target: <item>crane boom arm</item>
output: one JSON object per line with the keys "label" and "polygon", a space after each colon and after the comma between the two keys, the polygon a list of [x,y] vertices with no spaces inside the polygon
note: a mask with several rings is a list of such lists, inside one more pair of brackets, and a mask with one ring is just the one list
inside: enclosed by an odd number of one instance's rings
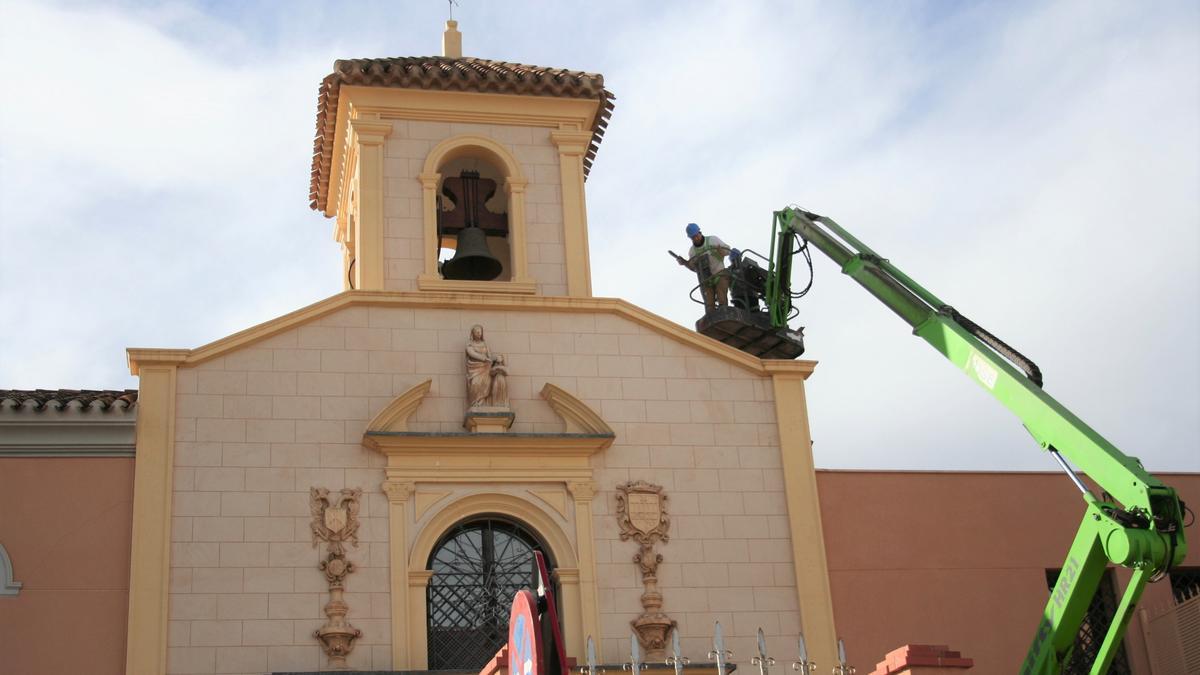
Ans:
{"label": "crane boom arm", "polygon": [[[783,326],[792,310],[789,291],[790,259],[797,236],[832,259],[847,274],[912,327],[914,333],[936,349],[1019,418],[1042,448],[1050,452],[1074,481],[1086,504],[1086,513],[1043,614],[1021,672],[1026,675],[1060,672],[1073,646],[1077,632],[1109,562],[1134,570],[1091,672],[1105,673],[1115,654],[1138,599],[1147,582],[1162,576],[1186,556],[1182,507],[1174,490],[1148,473],[1136,459],[1121,452],[1041,388],[1041,377],[1035,366],[958,313],[830,219],[795,208],[774,212],[773,255],[768,273],[767,301],[772,323]],[[1071,470],[1064,456],[1102,489],[1104,499],[1095,497]]]}

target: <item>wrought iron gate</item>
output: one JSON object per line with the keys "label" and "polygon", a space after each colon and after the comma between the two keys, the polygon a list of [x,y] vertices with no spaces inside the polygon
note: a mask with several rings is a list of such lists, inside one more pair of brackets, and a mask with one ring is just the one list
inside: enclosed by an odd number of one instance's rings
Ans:
{"label": "wrought iron gate", "polygon": [[461,523],[447,532],[432,553],[429,564],[433,573],[427,589],[428,668],[432,670],[455,669],[479,669],[507,642],[509,614],[514,593],[522,588],[537,586],[533,551],[537,550],[549,555],[531,532],[512,522],[489,518]]}

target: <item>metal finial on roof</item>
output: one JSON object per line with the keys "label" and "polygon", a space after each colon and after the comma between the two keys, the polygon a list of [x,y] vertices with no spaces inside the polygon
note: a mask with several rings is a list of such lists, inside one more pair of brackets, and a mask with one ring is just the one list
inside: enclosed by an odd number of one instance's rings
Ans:
{"label": "metal finial on roof", "polygon": [[458,0],[447,0],[449,7],[449,15],[448,19],[452,21],[454,20],[453,13],[453,7],[458,4]]}

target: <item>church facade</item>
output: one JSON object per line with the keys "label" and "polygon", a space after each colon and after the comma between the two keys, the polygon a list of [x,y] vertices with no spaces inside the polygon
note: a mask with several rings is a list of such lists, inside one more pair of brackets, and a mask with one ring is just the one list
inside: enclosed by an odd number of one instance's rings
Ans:
{"label": "church facade", "polygon": [[[130,349],[129,364],[139,383],[127,663],[128,672],[244,672],[315,670],[340,659],[354,668],[418,670],[459,666],[471,619],[444,608],[481,600],[470,574],[512,576],[504,557],[540,549],[552,565],[567,652],[582,660],[589,635],[609,663],[624,660],[632,630],[650,653],[661,654],[667,629],[677,627],[687,652],[707,652],[718,619],[733,649],[749,654],[759,627],[771,639],[790,640],[804,630],[820,660],[832,663],[835,638],[804,396],[811,361],[764,361],[710,340],[625,302],[591,297],[584,182],[612,103],[600,76],[459,57],[451,28],[446,58],[339,61],[321,88],[311,204],[331,218],[344,255],[345,293],[197,349]],[[495,279],[447,278],[448,260],[469,227],[483,229],[486,256],[501,262]],[[504,400],[480,406],[468,376],[471,343],[502,359],[481,371],[483,389],[502,384]],[[337,546],[353,571],[331,576],[328,535],[352,527],[353,535]],[[499,610],[466,606],[457,612]]]}

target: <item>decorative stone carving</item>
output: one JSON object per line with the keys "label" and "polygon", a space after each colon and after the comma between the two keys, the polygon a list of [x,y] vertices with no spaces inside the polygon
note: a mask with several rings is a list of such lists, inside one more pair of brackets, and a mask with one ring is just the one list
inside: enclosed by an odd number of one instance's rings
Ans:
{"label": "decorative stone carving", "polygon": [[381,489],[388,497],[390,503],[398,503],[405,502],[415,493],[415,484],[411,482],[389,480],[381,483]]}
{"label": "decorative stone carving", "polygon": [[463,424],[470,432],[481,432],[498,433],[507,431],[511,426],[515,417],[509,405],[507,385],[507,368],[504,355],[492,354],[484,339],[484,328],[477,323],[471,329],[465,351],[466,355],[467,412]]}
{"label": "decorative stone carving", "polygon": [[590,481],[568,481],[566,484],[568,490],[576,501],[584,501],[589,502],[594,498],[597,493],[596,485]]}
{"label": "decorative stone carving", "polygon": [[633,559],[641,571],[644,591],[640,598],[644,613],[630,622],[649,658],[660,659],[664,656],[668,634],[677,622],[661,612],[663,597],[657,586],[657,569],[663,558],[654,548],[657,541],[668,542],[670,520],[666,510],[666,498],[662,487],[642,481],[631,481],[617,487],[617,514],[621,540],[634,539],[640,546]]}
{"label": "decorative stone carving", "polygon": [[358,515],[362,490],[347,488],[331,495],[329,489],[312,487],[310,491],[310,508],[313,518],[311,525],[314,548],[323,540],[328,546],[328,556],[318,565],[329,583],[330,601],[323,607],[329,621],[313,633],[328,657],[330,669],[343,669],[347,667],[346,658],[353,648],[354,640],[362,636],[361,631],[348,623],[345,618],[349,608],[344,599],[345,577],[355,570],[354,564],[345,558],[345,542],[357,545]]}
{"label": "decorative stone carving", "polygon": [[617,501],[618,522],[621,529],[620,536],[622,540],[632,539],[643,544],[653,544],[656,540],[669,541],[668,531],[670,522],[665,506],[667,498],[662,492],[662,487],[638,480],[628,482],[618,486]]}
{"label": "decorative stone carving", "polygon": [[484,339],[484,328],[477,323],[471,329],[469,339],[466,346],[466,355],[468,408],[477,408],[482,406],[507,408],[509,404],[506,379],[507,373],[504,355],[492,355]]}

